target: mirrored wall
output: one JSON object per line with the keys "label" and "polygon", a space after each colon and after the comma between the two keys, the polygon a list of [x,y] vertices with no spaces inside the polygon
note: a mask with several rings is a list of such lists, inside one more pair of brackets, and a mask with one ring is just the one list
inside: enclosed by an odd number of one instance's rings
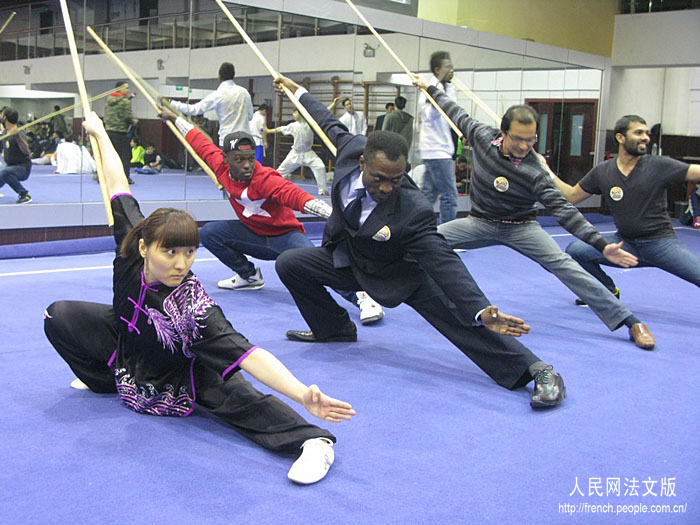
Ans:
{"label": "mirrored wall", "polygon": [[[267,125],[272,130],[292,121],[293,105],[273,91],[271,76],[213,0],[158,3],[132,1],[103,3],[83,1],[69,4],[86,83],[94,111],[103,116],[105,103],[117,83],[126,81],[135,123],[128,131],[144,147],[154,148],[163,159],[162,169],[151,175],[132,173],[134,195],[142,202],[178,201],[219,204],[224,197],[163,123],[145,96],[104,53],[84,29],[88,24],[145,85],[150,96],[196,103],[218,87],[217,73],[221,62],[232,62],[236,68],[236,83],[248,89],[255,105],[268,104]],[[512,104],[531,103],[540,114],[537,148],[564,180],[574,183],[594,164],[602,70],[570,63],[566,49],[551,54],[557,59],[539,59],[519,49],[512,51],[481,43],[475,33],[394,14],[394,30],[380,33],[409,69],[430,77],[429,55],[438,50],[450,51],[459,85],[467,89],[457,89],[458,103],[479,120],[498,127],[493,114],[500,116]],[[370,32],[346,13],[343,21],[312,15],[276,11],[236,4],[227,4],[274,69],[299,81],[340,117],[345,111],[341,100],[350,98],[355,111],[363,112],[369,134],[398,94],[407,99],[406,112],[419,116],[418,95],[400,66]],[[0,87],[0,104],[15,107],[26,124],[78,102],[63,20],[57,2],[36,2],[27,7],[13,9],[18,13],[0,39],[0,59],[12,82]],[[59,119],[51,118],[28,129],[33,133],[35,164],[26,185],[33,197],[32,206],[62,203],[101,203],[101,197],[86,152],[71,173],[61,173],[56,163],[57,137],[51,137]],[[291,148],[292,137],[272,132],[266,138],[265,164],[277,168]],[[62,114],[74,153],[85,145],[81,132],[82,111],[78,107]],[[194,121],[217,141],[217,115],[210,111]],[[332,173],[332,159],[320,142],[313,145]],[[14,204],[16,195],[1,189],[0,205]],[[312,174],[303,170],[292,175],[299,182],[312,180]],[[84,213],[77,219],[89,225],[94,219]],[[410,161],[416,165],[421,160],[414,147]],[[12,12],[0,9],[0,25]],[[414,145],[420,127],[415,118]],[[467,147],[462,154],[469,160]]]}

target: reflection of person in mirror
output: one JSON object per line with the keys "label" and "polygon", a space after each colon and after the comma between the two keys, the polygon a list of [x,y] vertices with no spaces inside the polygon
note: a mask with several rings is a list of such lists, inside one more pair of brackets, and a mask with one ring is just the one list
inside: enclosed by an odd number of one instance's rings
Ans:
{"label": "reflection of person in mirror", "polygon": [[536,220],[536,203],[541,203],[568,232],[582,240],[607,259],[625,267],[637,265],[637,258],[623,249],[621,243],[609,243],[562,194],[555,186],[542,159],[532,148],[537,141],[538,114],[531,106],[515,105],[506,110],[499,129],[475,120],[439,89],[426,83],[423,79],[415,78],[414,83],[428,92],[463,134],[472,150],[471,207],[470,216],[439,225],[438,231],[453,248],[474,249],[494,245],[505,245],[532,259],[554,275],[566,286],[585,300],[594,312],[611,331],[626,325],[636,345],[647,350],[653,348],[655,341],[648,328],[620,301],[567,254],[560,247]]}
{"label": "reflection of person in mirror", "polygon": [[[419,138],[419,145],[420,155],[426,168],[422,192],[431,204],[435,202],[436,198],[440,197],[440,220],[442,224],[456,219],[458,206],[457,191],[454,175],[454,162],[455,146],[449,124],[422,93],[419,100],[421,123]],[[452,100],[456,102],[456,91],[451,81],[454,75],[454,69],[449,53],[445,51],[437,51],[430,56],[430,65],[432,76],[428,84],[443,93]]]}
{"label": "reflection of person in mirror", "polygon": [[223,147],[223,140],[230,133],[237,131],[242,131],[246,133],[250,133],[249,121],[254,117],[253,107],[250,95],[246,89],[236,84],[234,80],[235,76],[235,66],[227,61],[220,65],[218,75],[220,83],[216,90],[198,102],[194,104],[171,100],[170,105],[178,111],[186,115],[202,115],[209,111],[214,111],[219,121],[219,145]]}
{"label": "reflection of person in mirror", "polygon": [[409,152],[411,151],[414,119],[413,116],[404,109],[406,105],[407,101],[405,97],[399,95],[394,100],[396,110],[388,114],[384,120],[383,125],[381,129],[387,131],[392,131],[398,133],[405,138],[409,146]]}
{"label": "reflection of person in mirror", "polygon": [[355,135],[365,135],[367,130],[367,126],[365,117],[363,113],[354,109],[352,100],[349,98],[345,98],[342,102],[345,112],[339,119],[340,122],[345,125],[349,132]]}
{"label": "reflection of person in mirror", "polygon": [[333,434],[308,422],[278,398],[258,392],[239,372],[244,370],[267,386],[301,404],[314,416],[327,422],[338,422],[351,419],[355,412],[348,403],[327,396],[315,385],[305,386],[271,353],[251,343],[234,329],[191,270],[199,240],[195,219],[184,210],[160,208],[144,219],[136,199],[131,195],[118,155],[96,114],[92,112],[84,126],[97,140],[101,153],[105,182],[114,218],[114,237],[118,246],[113,268],[113,299],[110,305],[79,301],[56,301],[46,309],[44,324],[46,336],[77,377],[70,385],[74,388],[101,393],[117,393],[126,407],[138,413],[158,416],[187,417],[198,407],[211,413],[258,445],[279,453],[302,453],[288,473],[289,480],[304,484],[314,483],[325,476],[334,460]]}
{"label": "reflection of person in mirror", "polygon": [[163,166],[163,159],[152,143],[147,143],[144,154],[144,163],[143,167],[134,169],[136,172],[142,174],[152,174],[161,173]]}
{"label": "reflection of person in mirror", "polygon": [[[688,182],[700,183],[700,164],[688,164],[671,158],[658,155],[649,155],[650,133],[643,118],[636,115],[626,115],[618,120],[614,129],[615,139],[618,143],[618,156],[596,166],[573,187],[558,178],[554,179],[557,185],[572,203],[578,203],[594,194],[601,195],[610,210],[617,229],[616,235],[607,238],[608,242],[621,243],[624,248],[638,257],[640,267],[654,267],[659,268],[700,287],[700,258],[676,237],[667,209],[667,189],[676,184]],[[574,241],[565,250],[611,292],[619,295],[619,290],[609,275],[602,270],[600,265],[615,266],[580,241]]]}
{"label": "reflection of person in mirror", "polygon": [[314,136],[310,127],[297,110],[292,113],[295,121],[283,126],[268,130],[271,133],[281,133],[284,135],[291,135],[294,140],[291,150],[276,170],[287,180],[295,170],[302,166],[307,167],[311,169],[317,182],[318,192],[319,195],[328,195],[326,177],[327,173],[324,164],[312,148]]}
{"label": "reflection of person in mirror", "polygon": [[[50,127],[51,131],[56,132],[60,132],[65,135],[69,132],[63,114],[57,114],[51,118],[50,123]],[[56,105],[54,107],[54,112],[61,110],[60,106]]]}
{"label": "reflection of person in mirror", "polygon": [[133,184],[134,182],[129,175],[131,152],[130,140],[127,133],[130,127],[139,121],[133,117],[131,103],[131,98],[129,95],[129,83],[118,81],[114,87],[120,88],[108,96],[105,106],[105,127],[111,141],[119,155],[125,175],[129,184]]}
{"label": "reflection of person in mirror", "polygon": [[374,131],[383,130],[383,123],[385,122],[385,118],[391,114],[395,111],[395,105],[393,102],[385,103],[385,113],[378,116],[375,124]]}
{"label": "reflection of person in mirror", "polygon": [[2,143],[5,165],[0,171],[0,188],[6,184],[10,186],[18,195],[17,204],[26,204],[32,201],[28,191],[21,183],[28,179],[30,174],[32,165],[30,155],[30,150],[24,132],[19,131],[18,122],[19,115],[15,109],[6,106],[2,111],[1,118],[7,136]]}
{"label": "reflection of person in mirror", "polygon": [[62,141],[58,145],[56,151],[56,168],[55,173],[59,174],[76,173],[92,173],[96,170],[94,161],[92,157],[85,147],[74,143],[72,135],[66,135]]}
{"label": "reflection of person in mirror", "polygon": [[261,104],[256,111],[250,123],[251,134],[255,140],[255,157],[256,161],[262,164],[264,163],[264,151],[266,139],[267,127],[267,114],[268,106],[265,104]]}

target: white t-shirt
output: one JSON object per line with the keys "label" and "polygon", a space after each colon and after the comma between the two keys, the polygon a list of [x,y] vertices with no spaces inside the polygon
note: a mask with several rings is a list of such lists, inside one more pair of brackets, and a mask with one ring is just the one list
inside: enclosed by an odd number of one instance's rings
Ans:
{"label": "white t-shirt", "polygon": [[263,145],[263,140],[262,140],[264,129],[266,122],[266,116],[258,111],[255,111],[254,115],[249,124],[251,132],[251,134],[255,140],[256,147]]}
{"label": "white t-shirt", "polygon": [[347,128],[349,132],[355,135],[365,135],[367,130],[367,126],[365,117],[361,111],[354,111],[353,115],[347,112],[345,112],[339,119],[339,121],[344,124]]}
{"label": "white t-shirt", "polygon": [[[421,110],[421,123],[419,139],[419,150],[422,159],[451,159],[455,151],[455,146],[452,138],[450,125],[445,119],[426,98],[422,93],[419,99],[419,106]],[[456,101],[456,91],[453,83],[448,83],[445,93],[451,100]],[[430,84],[444,91],[444,86],[434,75],[431,79]]]}

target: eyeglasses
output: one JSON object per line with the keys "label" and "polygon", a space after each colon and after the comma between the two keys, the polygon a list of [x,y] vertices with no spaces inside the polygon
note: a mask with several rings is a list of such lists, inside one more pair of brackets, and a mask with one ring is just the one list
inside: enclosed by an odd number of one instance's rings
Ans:
{"label": "eyeglasses", "polygon": [[509,130],[508,132],[506,132],[506,133],[511,140],[517,143],[524,143],[529,146],[530,146],[534,145],[537,141],[538,139],[538,135],[533,136],[535,137],[529,138],[524,138],[515,136],[510,134]]}

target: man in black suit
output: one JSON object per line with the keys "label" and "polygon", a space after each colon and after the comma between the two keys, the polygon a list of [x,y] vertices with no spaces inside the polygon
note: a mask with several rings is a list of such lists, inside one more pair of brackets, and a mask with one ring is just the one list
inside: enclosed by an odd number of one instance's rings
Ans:
{"label": "man in black suit", "polygon": [[394,112],[395,108],[394,103],[390,102],[385,104],[385,114],[378,116],[375,124],[374,131],[378,131],[383,129],[383,124],[385,120],[385,117],[389,115]]}
{"label": "man in black suit", "polygon": [[437,232],[434,213],[428,202],[405,174],[407,147],[405,139],[394,132],[374,132],[369,137],[353,135],[319,102],[289,78],[281,77],[275,81],[279,91],[283,85],[292,91],[337,147],[335,174],[332,191],[333,212],[326,224],[322,247],[286,250],[277,260],[276,268],[281,280],[289,290],[311,331],[287,331],[287,337],[293,340],[309,342],[357,341],[356,327],[350,320],[347,312],[334,301],[324,286],[346,290],[364,290],[383,306],[394,307],[404,302],[413,308],[501,386],[511,389],[522,387],[534,378],[535,386],[531,401],[533,409],[559,405],[567,394],[561,376],[512,337],[528,333],[529,328],[523,320],[502,313],[487,300],[459,258]]}

